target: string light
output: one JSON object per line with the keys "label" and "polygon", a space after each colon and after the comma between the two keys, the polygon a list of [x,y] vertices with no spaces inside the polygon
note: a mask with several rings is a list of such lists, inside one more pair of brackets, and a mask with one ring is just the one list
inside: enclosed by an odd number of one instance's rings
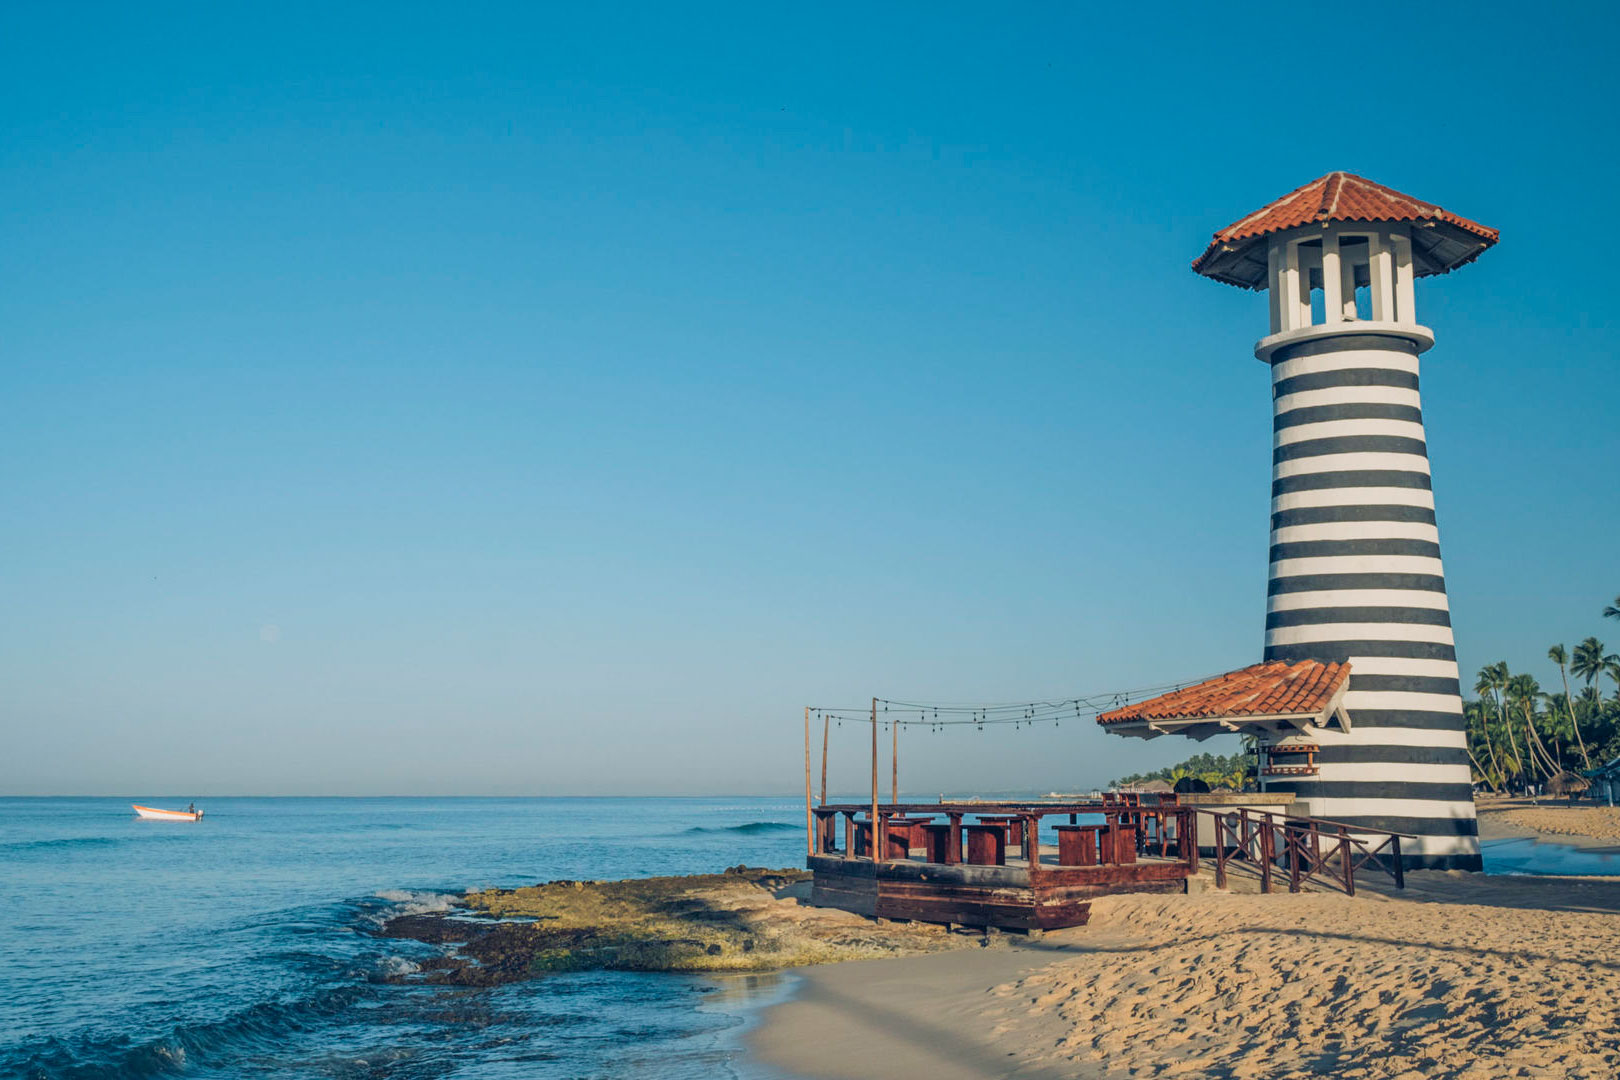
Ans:
{"label": "string light", "polygon": [[[1178,689],[1202,680],[1192,679],[1127,690],[1111,691],[1059,699],[1005,703],[921,703],[878,698],[876,702],[884,713],[918,711],[917,718],[907,719],[902,715],[884,715],[883,725],[926,726],[937,734],[952,726],[973,725],[976,729],[1011,724],[1016,728],[1050,722],[1057,728],[1061,719],[1083,719],[1137,700]],[[840,728],[846,719],[855,724],[873,723],[870,707],[814,707],[817,715],[836,722]]]}

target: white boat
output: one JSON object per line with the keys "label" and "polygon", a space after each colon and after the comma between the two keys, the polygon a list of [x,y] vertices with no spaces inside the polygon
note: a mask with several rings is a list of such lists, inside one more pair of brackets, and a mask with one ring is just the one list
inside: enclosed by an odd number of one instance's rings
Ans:
{"label": "white boat", "polygon": [[132,804],[133,808],[139,817],[143,819],[173,821],[199,821],[203,816],[203,812],[199,810],[171,810],[147,807],[137,804]]}

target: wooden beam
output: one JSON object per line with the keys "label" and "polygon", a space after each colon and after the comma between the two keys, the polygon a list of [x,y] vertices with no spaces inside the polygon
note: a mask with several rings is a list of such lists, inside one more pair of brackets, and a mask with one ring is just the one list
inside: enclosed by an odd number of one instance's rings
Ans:
{"label": "wooden beam", "polygon": [[823,718],[824,724],[821,769],[820,801],[824,807],[827,801],[827,772],[829,737],[830,717],[824,713]]}
{"label": "wooden beam", "polygon": [[870,825],[872,837],[872,843],[869,853],[875,863],[878,859],[881,848],[881,839],[878,834],[879,825],[878,818],[878,743],[877,720],[877,699],[873,697],[871,707],[871,794]]}
{"label": "wooden beam", "polygon": [[891,750],[891,803],[898,803],[898,722],[891,720],[892,745]]}
{"label": "wooden beam", "polygon": [[815,830],[812,803],[812,795],[809,706],[804,708],[804,723],[805,809],[807,832],[807,856],[815,856]]}

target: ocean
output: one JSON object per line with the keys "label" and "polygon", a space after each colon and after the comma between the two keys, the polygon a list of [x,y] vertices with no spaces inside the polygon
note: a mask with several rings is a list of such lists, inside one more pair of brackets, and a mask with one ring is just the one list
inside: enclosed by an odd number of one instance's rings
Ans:
{"label": "ocean", "polygon": [[[199,824],[137,821],[126,798],[0,798],[0,1076],[40,1080],[110,1078],[515,1078],[728,1078],[762,1080],[773,1077],[741,1057],[737,1036],[760,1006],[783,996],[792,976],[696,976],[603,972],[560,974],[495,989],[430,988],[386,982],[388,974],[409,970],[425,946],[373,936],[392,914],[440,908],[468,888],[715,871],[730,865],[800,866],[804,848],[801,805],[783,798],[209,798]],[[145,805],[185,807],[187,796],[142,795]]]}
{"label": "ocean", "polygon": [[[774,867],[803,865],[802,805],[784,798],[210,798],[200,824],[138,821],[122,798],[0,798],[0,1076],[38,1080],[120,1078],[456,1078],[550,1080],[785,1080],[742,1056],[738,1036],[762,1006],[786,996],[793,975],[696,976],[602,972],[560,974],[493,989],[421,987],[385,981],[412,966],[428,947],[372,933],[393,914],[442,908],[468,888],[715,871],[736,863]],[[1620,856],[1510,839],[1484,844],[1488,872],[1616,874]],[[185,806],[189,797],[147,795],[147,805]]]}

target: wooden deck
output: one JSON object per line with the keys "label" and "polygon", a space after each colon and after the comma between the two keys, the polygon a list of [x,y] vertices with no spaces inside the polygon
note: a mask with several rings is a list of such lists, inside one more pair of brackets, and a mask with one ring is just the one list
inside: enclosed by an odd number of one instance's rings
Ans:
{"label": "wooden deck", "polygon": [[944,865],[913,858],[903,861],[812,855],[807,864],[813,872],[812,904],[842,909],[870,917],[1019,930],[1043,930],[1082,925],[1088,920],[1091,898],[1120,892],[1181,892],[1186,878],[1196,873],[1179,860],[1143,860],[1128,866],[1043,868],[1032,883],[1028,866],[1020,860],[1004,866]]}
{"label": "wooden deck", "polygon": [[[813,873],[812,904],[846,910],[869,917],[1031,931],[1084,925],[1093,898],[1122,892],[1180,892],[1197,870],[1197,851],[1182,851],[1178,836],[1195,836],[1193,811],[1184,808],[1148,809],[1125,805],[980,804],[881,805],[878,814],[885,858],[871,859],[871,824],[856,817],[869,808],[849,805],[816,807],[813,845],[806,864]],[[1075,822],[1081,814],[1093,823],[1082,865],[1064,865],[1058,860],[1065,850],[1075,859],[1073,837],[1063,845],[1041,843],[1041,820],[1054,814]],[[947,818],[950,834],[938,836],[934,862],[916,824],[889,824],[894,817],[913,823],[917,818]],[[1005,840],[986,846],[971,840],[978,823],[963,820],[1002,820]]]}
{"label": "wooden deck", "polygon": [[[1296,892],[1308,886],[1339,888],[1354,896],[1356,870],[1371,865],[1392,873],[1397,889],[1404,886],[1401,834],[1353,827],[1336,822],[1243,809],[1223,813],[1175,802],[1174,796],[1147,805],[1133,796],[1082,803],[983,803],[807,805],[808,867],[813,873],[812,904],[839,908],[869,917],[1033,931],[1084,925],[1093,898],[1114,893],[1183,891],[1199,870],[1201,840],[1209,839],[1217,887],[1225,887],[1227,867],[1235,861],[1256,867],[1264,893],[1279,879]],[[1068,821],[1045,830],[1058,844],[1043,843],[1043,821],[1054,816]]]}

